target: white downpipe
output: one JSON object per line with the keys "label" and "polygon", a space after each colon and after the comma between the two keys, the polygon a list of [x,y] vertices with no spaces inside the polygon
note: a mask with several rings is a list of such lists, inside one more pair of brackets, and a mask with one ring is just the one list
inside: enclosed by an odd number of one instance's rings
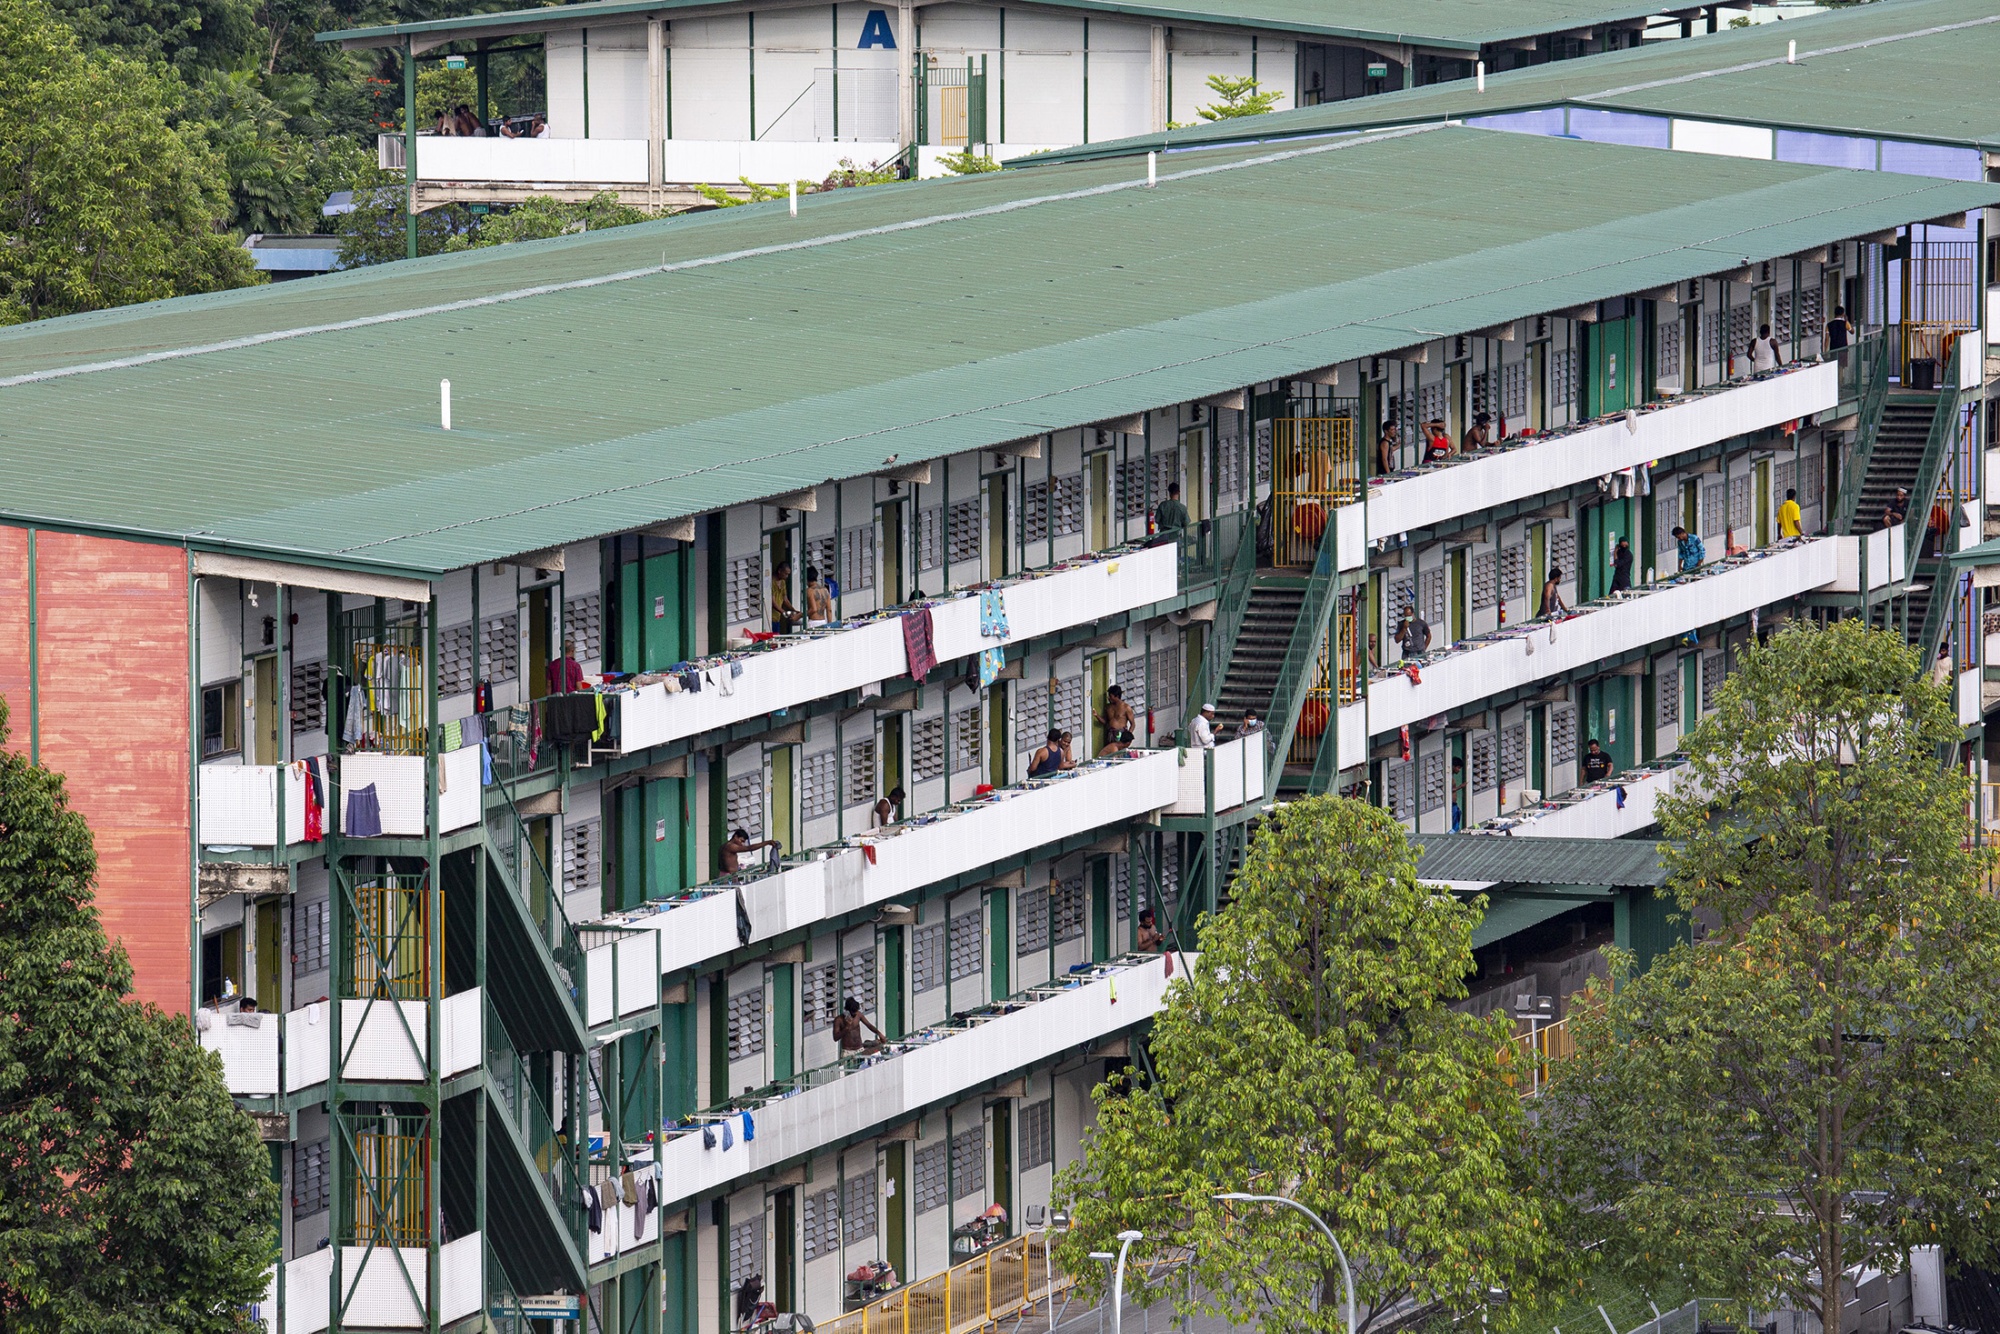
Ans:
{"label": "white downpipe", "polygon": [[441,425],[443,430],[450,431],[452,426],[451,382],[447,379],[440,379],[440,395]]}

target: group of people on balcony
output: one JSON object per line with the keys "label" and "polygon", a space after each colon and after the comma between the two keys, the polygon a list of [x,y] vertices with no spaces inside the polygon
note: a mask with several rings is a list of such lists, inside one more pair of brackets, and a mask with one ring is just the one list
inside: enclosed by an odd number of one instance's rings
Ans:
{"label": "group of people on balcony", "polygon": [[[489,130],[468,104],[461,103],[440,111],[434,126],[435,134],[448,137],[489,137]],[[549,133],[545,118],[539,113],[533,116],[526,128],[516,128],[511,121],[502,120],[498,128],[498,136],[509,138],[547,138]]]}

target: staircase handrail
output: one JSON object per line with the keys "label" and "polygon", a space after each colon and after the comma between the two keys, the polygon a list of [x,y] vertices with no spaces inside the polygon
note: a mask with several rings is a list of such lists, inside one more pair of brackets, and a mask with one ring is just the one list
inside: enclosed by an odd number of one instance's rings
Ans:
{"label": "staircase handrail", "polygon": [[1221,674],[1226,672],[1245,617],[1249,586],[1256,569],[1256,521],[1245,520],[1227,573],[1217,591],[1217,614],[1197,676],[1197,700],[1204,701],[1214,700]]}
{"label": "staircase handrail", "polygon": [[528,1152],[530,1167],[542,1180],[580,1260],[584,1255],[583,1219],[579,1196],[582,1176],[578,1161],[578,1145],[564,1143],[544,1102],[533,1083],[529,1067],[510,1037],[489,994],[485,999],[487,1087],[496,1091],[503,1115]]}
{"label": "staircase handrail", "polygon": [[1332,791],[1339,771],[1339,732],[1337,724],[1338,711],[1330,711],[1327,729],[1323,734],[1313,770],[1307,785],[1307,794],[1312,795],[1324,795]]}
{"label": "staircase handrail", "polygon": [[515,889],[529,910],[530,919],[534,917],[530,886],[522,877],[524,854],[529,866],[546,887],[547,920],[535,922],[544,937],[544,943],[560,970],[567,974],[573,991],[573,999],[579,1014],[588,1013],[583,999],[586,979],[584,952],[580,938],[564,907],[560,887],[531,839],[509,784],[496,784],[504,799],[498,808],[511,823],[515,852],[513,865],[516,881]]}
{"label": "staircase handrail", "polygon": [[1887,399],[1889,362],[1887,334],[1878,332],[1859,338],[1850,352],[1859,360],[1858,375],[1862,382],[1862,395],[1857,416],[1856,446],[1847,471],[1847,484],[1842,489],[1838,514],[1831,530],[1846,534],[1855,533],[1862,491]]}
{"label": "staircase handrail", "polygon": [[[1311,678],[1330,631],[1331,610],[1338,587],[1335,529],[1331,523],[1323,536],[1273,694],[1269,720],[1279,729],[1268,763],[1266,793],[1276,794],[1302,707],[1309,694]],[[1329,717],[1323,747],[1329,737],[1338,748],[1336,714]]]}
{"label": "staircase handrail", "polygon": [[1958,387],[1959,361],[1964,352],[1965,338],[1957,339],[1945,368],[1945,384],[1939,391],[1930,431],[1911,492],[1911,504],[1905,517],[1906,569],[1914,571],[1932,506],[1937,502],[1945,464],[1954,440],[1961,396]]}

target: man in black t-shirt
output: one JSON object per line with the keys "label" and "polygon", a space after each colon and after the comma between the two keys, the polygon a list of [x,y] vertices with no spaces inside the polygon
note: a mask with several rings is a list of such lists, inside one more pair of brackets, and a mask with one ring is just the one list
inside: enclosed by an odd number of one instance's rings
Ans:
{"label": "man in black t-shirt", "polygon": [[1611,757],[1602,750],[1599,742],[1593,738],[1587,744],[1587,751],[1582,760],[1581,765],[1584,782],[1599,782],[1609,778],[1613,771],[1613,762]]}

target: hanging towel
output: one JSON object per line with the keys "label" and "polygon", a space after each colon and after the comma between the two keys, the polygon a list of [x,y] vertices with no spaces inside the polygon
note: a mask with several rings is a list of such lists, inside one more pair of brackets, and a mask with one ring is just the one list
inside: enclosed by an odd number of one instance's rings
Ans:
{"label": "hanging towel", "polygon": [[492,755],[488,742],[480,741],[482,786],[490,786],[494,784]]}
{"label": "hanging towel", "polygon": [[444,723],[443,751],[452,752],[463,747],[463,730],[460,722],[455,720]]}
{"label": "hanging towel", "polygon": [[581,1202],[586,1209],[588,1228],[591,1233],[602,1233],[602,1211],[597,1193],[593,1189],[585,1187],[581,1192]]}
{"label": "hanging towel", "polygon": [[754,1140],[756,1131],[752,1114],[746,1110],[741,1114],[742,1124],[742,1139],[746,1144]]}
{"label": "hanging towel", "polygon": [[732,1126],[732,1118],[726,1118],[721,1122],[722,1130],[722,1149],[726,1151],[733,1147],[734,1141]]}
{"label": "hanging towel", "polygon": [[590,737],[593,742],[601,740],[604,735],[606,727],[607,712],[603,694],[593,694],[592,697],[595,702],[595,728]]}
{"label": "hanging towel", "polygon": [[348,692],[344,724],[341,735],[344,742],[351,744],[359,742],[365,732],[366,696],[360,683],[354,683]]}
{"label": "hanging towel", "polygon": [[1622,811],[1625,808],[1627,797],[1626,789],[1622,784],[1615,787],[1615,808]]}
{"label": "hanging towel", "polygon": [[979,681],[982,688],[988,687],[998,678],[1005,667],[1005,649],[997,647],[982,650],[979,660]]}
{"label": "hanging towel", "polygon": [[741,887],[736,890],[735,897],[736,930],[740,947],[749,945],[754,928]]}
{"label": "hanging towel", "polygon": [[619,1186],[623,1201],[626,1205],[636,1207],[638,1203],[637,1183],[632,1173],[628,1171],[619,1178]]}
{"label": "hanging towel", "polygon": [[908,673],[915,682],[922,683],[928,672],[936,667],[938,661],[934,653],[932,615],[930,608],[923,607],[902,614],[901,618]]}
{"label": "hanging towel", "polygon": [[376,837],[382,834],[381,811],[376,787],[372,783],[349,791],[343,833],[353,837]]}
{"label": "hanging towel", "polygon": [[475,714],[459,721],[456,725],[460,728],[461,746],[482,743],[485,738],[484,720],[481,715]]}
{"label": "hanging towel", "polygon": [[717,1146],[717,1130],[715,1125],[711,1123],[703,1126],[702,1133],[705,1150],[714,1150]]}

